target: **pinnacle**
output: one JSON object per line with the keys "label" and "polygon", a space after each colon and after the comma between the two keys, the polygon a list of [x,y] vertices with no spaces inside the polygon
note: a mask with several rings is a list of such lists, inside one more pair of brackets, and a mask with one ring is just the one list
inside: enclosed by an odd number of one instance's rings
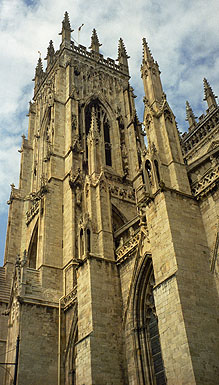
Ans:
{"label": "pinnacle", "polygon": [[205,101],[206,99],[209,95],[210,94],[215,98],[217,97],[215,96],[209,83],[206,78],[203,79],[204,89],[205,100],[204,98]]}
{"label": "pinnacle", "polygon": [[97,122],[96,115],[95,107],[93,105],[91,112],[91,132],[93,132],[94,133],[98,131],[98,126]]}
{"label": "pinnacle", "polygon": [[186,101],[186,121],[188,121],[190,125],[190,126],[195,125],[196,125],[196,120],[195,120],[196,118],[190,105],[188,101]]}
{"label": "pinnacle", "polygon": [[54,41],[50,40],[49,45],[47,51],[48,49],[48,53],[50,56],[54,55],[55,52],[53,42]]}
{"label": "pinnacle", "polygon": [[93,29],[91,39],[91,46],[89,47],[91,50],[99,53],[99,48],[102,44],[99,43],[98,35],[97,34],[96,29]]}
{"label": "pinnacle", "polygon": [[118,48],[118,58],[124,57],[128,59],[130,57],[127,54],[127,52],[122,38],[119,39]]}
{"label": "pinnacle", "polygon": [[147,42],[145,38],[143,38],[143,58],[145,61],[154,62],[154,59],[152,55]]}
{"label": "pinnacle", "polygon": [[99,42],[98,36],[96,30],[97,29],[93,29],[91,38],[92,42],[99,45],[100,47],[101,45]]}
{"label": "pinnacle", "polygon": [[64,19],[62,23],[63,27],[65,30],[70,30],[71,32],[71,28],[69,18],[68,12],[66,11],[64,15]]}
{"label": "pinnacle", "polygon": [[36,68],[36,73],[37,75],[41,75],[41,74],[43,71],[43,66],[41,57],[39,57],[38,62]]}

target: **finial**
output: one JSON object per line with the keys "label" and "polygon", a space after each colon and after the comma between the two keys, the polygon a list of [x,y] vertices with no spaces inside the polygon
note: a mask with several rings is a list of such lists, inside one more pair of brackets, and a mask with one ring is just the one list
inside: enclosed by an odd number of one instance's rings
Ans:
{"label": "finial", "polygon": [[41,57],[39,57],[38,62],[36,67],[35,76],[36,78],[36,76],[41,77],[43,73],[43,66]]}
{"label": "finial", "polygon": [[143,38],[143,60],[145,60],[147,62],[154,62],[154,59],[152,55],[147,42],[145,38]]}
{"label": "finial", "polygon": [[196,122],[196,118],[190,105],[188,101],[186,101],[186,121],[190,122],[189,123],[189,128],[190,130],[195,127],[197,123]]}
{"label": "finial", "polygon": [[55,53],[54,44],[53,46],[53,41],[51,40],[50,39],[49,46],[47,49],[48,53],[49,56],[53,56]]}
{"label": "finial", "polygon": [[97,34],[96,29],[93,29],[91,39],[91,46],[89,48],[93,51],[99,53],[99,48],[102,44],[99,43],[98,35]]}
{"label": "finial", "polygon": [[66,11],[64,15],[64,19],[62,23],[63,29],[67,30],[72,32],[70,24],[68,12]]}
{"label": "finial", "polygon": [[91,125],[90,129],[91,135],[93,138],[99,133],[97,120],[96,117],[96,113],[95,108],[93,105],[91,112]]}
{"label": "finial", "polygon": [[53,42],[54,41],[50,40],[49,45],[47,49],[47,55],[45,59],[43,60],[47,60],[47,66],[51,63],[52,63],[54,58],[55,52],[54,45],[53,47]]}
{"label": "finial", "polygon": [[128,67],[128,60],[126,60],[130,58],[127,54],[125,46],[122,38],[119,39],[118,48],[118,57],[117,61],[119,61],[119,65],[120,64],[124,65]]}
{"label": "finial", "polygon": [[64,15],[64,18],[62,22],[62,30],[60,34],[61,36],[62,34],[62,43],[67,43],[68,46],[70,46],[71,36],[71,32],[73,32],[73,30],[71,28],[69,18],[68,12],[66,11]]}
{"label": "finial", "polygon": [[217,103],[216,100],[217,96],[215,96],[209,83],[206,78],[203,79],[204,87],[204,94],[205,98],[203,100],[207,101],[208,107],[208,108],[217,107]]}

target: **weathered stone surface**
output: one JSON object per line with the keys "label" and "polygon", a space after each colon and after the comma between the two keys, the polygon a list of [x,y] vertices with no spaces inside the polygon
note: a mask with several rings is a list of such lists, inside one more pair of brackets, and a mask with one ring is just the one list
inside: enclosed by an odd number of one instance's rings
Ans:
{"label": "weathered stone surface", "polygon": [[[62,25],[60,50],[55,52],[51,41],[48,50],[46,72],[39,61],[36,69],[34,97],[29,110],[28,138],[23,137],[21,148],[21,167],[19,189],[12,184],[4,265],[0,270],[0,353],[4,362],[16,362],[16,339],[20,338],[17,385],[104,385],[147,385],[217,385],[219,376],[219,326],[218,299],[219,287],[218,160],[219,152],[218,107],[209,84],[204,82],[208,111],[197,124],[193,115],[187,111],[190,125],[189,133],[180,138],[174,117],[162,88],[159,66],[154,60],[145,38],[143,44],[142,76],[145,92],[144,130],[136,115],[133,90],[129,84],[128,57],[122,38],[119,43],[118,64],[110,58],[104,59],[99,52],[100,45],[95,29],[92,36],[91,51],[71,41],[71,28],[66,12]],[[6,375],[0,372],[0,384],[9,385],[14,375],[14,367],[10,366]],[[144,142],[145,130],[148,141],[148,148]]]}

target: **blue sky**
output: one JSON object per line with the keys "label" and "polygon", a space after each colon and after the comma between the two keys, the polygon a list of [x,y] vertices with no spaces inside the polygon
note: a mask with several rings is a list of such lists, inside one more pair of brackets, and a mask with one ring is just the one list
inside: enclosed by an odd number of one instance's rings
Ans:
{"label": "blue sky", "polygon": [[123,38],[130,57],[129,61],[131,77],[131,84],[134,88],[137,97],[136,101],[139,119],[142,120],[142,107],[143,89],[140,74],[140,68],[142,56],[142,37],[146,37],[154,57],[159,63],[164,91],[176,117],[180,130],[184,131],[187,126],[185,119],[185,101],[189,100],[196,116],[200,116],[206,110],[206,105],[203,101],[203,88],[202,81],[204,77],[208,79],[216,94],[219,93],[219,78],[218,74],[219,62],[218,54],[219,50],[219,27],[218,23],[219,5],[218,0],[198,0],[189,2],[185,0],[134,0],[117,0],[116,2],[109,0],[0,0],[0,108],[0,258],[2,262],[8,207],[6,203],[10,193],[10,183],[14,183],[18,187],[19,165],[19,155],[18,150],[21,144],[21,134],[27,134],[28,119],[26,115],[28,111],[28,103],[33,95],[33,84],[32,80],[38,56],[38,51],[42,52],[42,58],[46,57],[47,48],[50,38],[54,41],[55,48],[59,49],[61,24],[65,10],[69,12],[71,23],[73,29],[72,38],[78,39],[77,29],[84,22],[80,35],[80,43],[89,47],[92,29],[96,28],[102,47],[102,53],[107,57],[117,58],[117,49],[119,37]]}

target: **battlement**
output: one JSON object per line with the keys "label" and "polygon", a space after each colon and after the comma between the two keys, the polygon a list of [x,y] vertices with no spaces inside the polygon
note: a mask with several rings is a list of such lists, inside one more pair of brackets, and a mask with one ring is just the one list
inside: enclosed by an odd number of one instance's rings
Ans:
{"label": "battlement", "polygon": [[[70,26],[69,17],[66,11],[62,26],[62,32],[59,34],[62,35],[62,41],[60,45],[60,50],[55,51],[52,40],[50,40],[45,60],[47,60],[47,66],[44,72],[43,67],[41,56],[39,59],[36,67],[34,80],[35,84],[34,94],[36,94],[46,78],[48,74],[55,65],[59,63],[59,59],[62,55],[63,51],[67,51],[75,55],[80,60],[81,64],[85,58],[87,65],[87,60],[94,64],[98,64],[98,66],[102,66],[108,70],[115,71],[119,74],[125,76],[129,78],[128,57],[125,46],[122,39],[119,39],[118,48],[118,58],[115,60],[109,57],[105,58],[99,51],[100,44],[95,28],[93,31],[91,38],[91,45],[88,50],[86,47],[80,44],[76,45],[74,41],[71,40],[71,32],[73,31]],[[114,63],[118,60],[118,64]]]}
{"label": "battlement", "polygon": [[73,52],[96,62],[101,65],[103,65],[109,68],[122,73],[129,76],[129,74],[128,67],[121,63],[120,64],[116,64],[114,59],[108,57],[105,59],[103,55],[94,51],[88,51],[86,47],[80,44],[77,47],[73,41],[71,41],[71,48]]}

